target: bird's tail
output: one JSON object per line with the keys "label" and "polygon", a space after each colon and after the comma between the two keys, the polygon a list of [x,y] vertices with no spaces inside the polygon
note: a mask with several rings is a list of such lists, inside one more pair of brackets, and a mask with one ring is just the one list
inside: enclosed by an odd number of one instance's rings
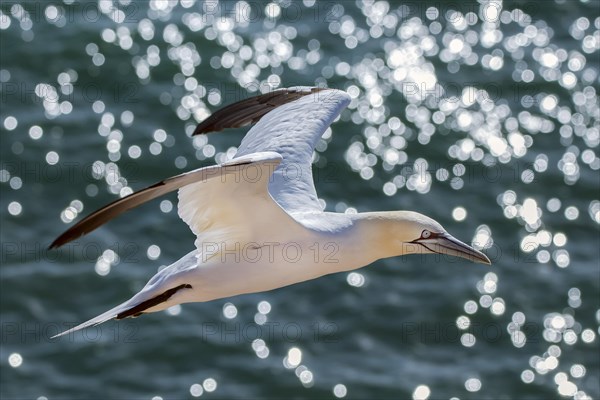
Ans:
{"label": "bird's tail", "polygon": [[131,302],[133,299],[127,301],[87,321],[67,330],[56,335],[51,338],[53,339],[65,335],[67,335],[85,328],[98,325],[100,324],[116,318],[120,313],[124,312],[132,307]]}
{"label": "bird's tail", "polygon": [[148,311],[152,312],[151,308],[165,302],[174,294],[178,291],[185,288],[191,288],[190,284],[183,284],[165,291],[159,294],[144,300],[142,296],[143,292],[138,293],[136,296],[96,317],[89,320],[54,336],[51,338],[56,338],[61,336],[70,334],[85,328],[98,325],[113,319],[122,319],[130,317],[136,317]]}

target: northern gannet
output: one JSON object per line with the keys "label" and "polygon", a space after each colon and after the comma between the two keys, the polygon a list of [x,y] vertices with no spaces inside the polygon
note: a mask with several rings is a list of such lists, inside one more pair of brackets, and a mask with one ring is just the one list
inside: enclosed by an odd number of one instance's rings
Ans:
{"label": "northern gannet", "polygon": [[55,240],[49,248],[58,247],[92,231],[123,212],[169,192],[178,190],[178,214],[189,226],[196,237],[194,250],[153,276],[141,291],[125,302],[94,318],[55,336],[60,336],[113,319],[121,319],[164,310],[177,304],[208,301],[246,293],[267,291],[333,273],[357,269],[383,258],[412,254],[438,253],[465,258],[476,262],[491,264],[486,255],[453,237],[436,221],[424,215],[410,211],[391,211],[348,214],[325,212],[316,194],[312,175],[311,162],[315,145],[324,132],[350,102],[350,97],[345,91],[308,87],[294,87],[274,91],[234,103],[217,111],[197,126],[192,135],[203,134],[228,128],[256,124],[244,137],[234,158],[221,164],[201,168],[169,178],[111,203],[78,222]]}

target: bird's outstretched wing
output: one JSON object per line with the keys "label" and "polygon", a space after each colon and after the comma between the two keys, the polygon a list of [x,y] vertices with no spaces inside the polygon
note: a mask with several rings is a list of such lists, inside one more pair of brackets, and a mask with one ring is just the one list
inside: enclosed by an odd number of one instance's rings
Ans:
{"label": "bird's outstretched wing", "polygon": [[[348,94],[338,90],[302,87],[279,90],[232,104],[218,111],[197,126],[194,134],[257,123],[244,137],[234,159],[224,164],[197,169],[165,180],[113,202],[89,215],[67,230],[51,244],[50,248],[58,247],[94,230],[103,224],[130,209],[172,191],[180,189],[178,213],[198,237],[197,245],[209,238],[249,238],[243,227],[262,226],[268,213],[276,213],[284,220],[297,212],[317,212],[322,210],[315,191],[312,175],[311,160],[316,142],[350,101]],[[264,211],[262,217],[252,226],[249,221],[260,214],[254,212],[252,205],[259,206],[255,201],[260,201]],[[252,170],[259,173],[261,179],[242,177]],[[217,184],[229,181],[229,185]],[[272,166],[274,170],[267,171]],[[277,204],[286,210],[281,210]]]}
{"label": "bird's outstretched wing", "polygon": [[281,221],[294,220],[269,197],[267,189],[271,175],[281,161],[281,156],[273,152],[262,152],[241,157],[220,165],[205,167],[172,177],[113,202],[89,215],[67,230],[51,244],[50,248],[58,247],[88,233],[126,211],[139,205],[169,192],[179,189],[179,214],[196,234],[217,243],[227,240],[245,240],[253,234],[250,230],[254,227],[261,227],[264,223],[255,220],[263,217],[267,221],[276,218]]}
{"label": "bird's outstretched wing", "polygon": [[314,186],[311,163],[314,148],[318,140],[335,119],[350,102],[350,97],[345,91],[305,87],[297,87],[279,90],[232,104],[216,112],[199,125],[193,135],[231,127],[239,127],[259,121],[244,137],[234,159],[256,152],[273,151],[282,155],[283,160],[275,172],[269,186],[269,191],[275,200],[289,213],[322,211]]}

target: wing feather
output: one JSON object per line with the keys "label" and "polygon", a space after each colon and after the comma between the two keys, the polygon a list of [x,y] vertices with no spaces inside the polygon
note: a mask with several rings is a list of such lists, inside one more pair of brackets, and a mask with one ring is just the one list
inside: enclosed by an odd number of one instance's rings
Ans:
{"label": "wing feather", "polygon": [[[239,174],[249,165],[272,165],[272,169],[281,161],[281,156],[273,152],[256,154],[252,154],[221,165],[210,166],[198,169],[166,179],[151,186],[117,200],[94,212],[71,227],[51,243],[50,248],[59,247],[80,237],[94,230],[110,220],[135,207],[165,194],[194,183],[214,180],[219,181],[224,180],[225,175]],[[201,207],[212,207],[211,203],[205,203]],[[218,203],[219,199],[214,199]]]}
{"label": "wing feather", "polygon": [[229,105],[217,111],[197,125],[193,135],[219,131],[228,128],[235,128],[253,124],[260,120],[266,114],[280,106],[324,89],[313,87],[315,88],[292,88],[280,89],[264,94],[246,99]]}

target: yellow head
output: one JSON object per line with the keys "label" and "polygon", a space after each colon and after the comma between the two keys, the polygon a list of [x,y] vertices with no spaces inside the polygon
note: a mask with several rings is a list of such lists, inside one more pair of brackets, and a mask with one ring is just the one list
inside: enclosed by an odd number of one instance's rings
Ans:
{"label": "yellow head", "polygon": [[376,235],[378,239],[384,248],[383,255],[388,256],[414,254],[441,254],[464,258],[474,262],[491,265],[489,258],[483,253],[455,238],[451,235],[436,221],[424,215],[409,211],[396,211],[394,212],[384,212],[364,213],[361,218],[372,234]]}

